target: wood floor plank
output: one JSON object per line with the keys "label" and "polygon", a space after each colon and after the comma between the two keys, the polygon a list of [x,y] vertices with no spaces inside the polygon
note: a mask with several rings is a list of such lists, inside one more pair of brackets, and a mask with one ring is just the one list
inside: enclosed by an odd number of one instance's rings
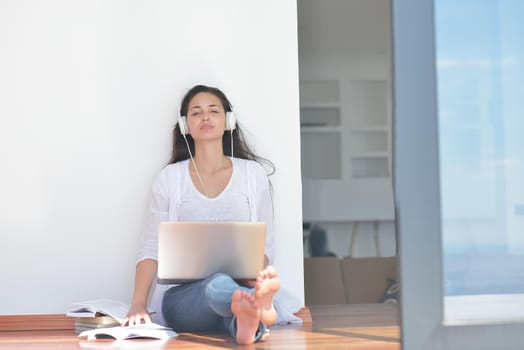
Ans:
{"label": "wood floor plank", "polygon": [[[20,324],[9,327],[4,326],[9,321],[19,322],[21,319],[0,317],[0,325],[4,325],[0,333],[0,349],[25,350],[58,349],[66,350],[79,349],[116,349],[124,347],[145,350],[168,349],[243,349],[308,349],[312,350],[329,349],[361,349],[400,350],[400,332],[398,307],[392,305],[375,304],[365,305],[310,306],[312,323],[305,322],[300,325],[292,325],[272,327],[270,336],[262,342],[247,346],[239,346],[228,336],[224,334],[206,334],[182,333],[177,337],[165,342],[150,340],[134,340],[119,342],[105,340],[89,341],[78,338],[72,329],[25,330],[21,329],[15,330]],[[64,320],[57,316],[55,323],[47,319],[48,325],[37,325],[37,327],[44,328],[62,327]]]}

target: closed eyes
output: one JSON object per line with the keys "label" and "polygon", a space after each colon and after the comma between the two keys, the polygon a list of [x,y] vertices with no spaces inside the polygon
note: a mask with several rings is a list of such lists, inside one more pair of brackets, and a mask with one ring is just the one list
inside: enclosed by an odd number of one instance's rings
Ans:
{"label": "closed eyes", "polygon": [[[197,110],[199,111],[195,111],[191,113],[191,116],[197,116],[201,115],[201,111]],[[213,114],[218,114],[221,112],[218,110],[211,110],[210,112]]]}

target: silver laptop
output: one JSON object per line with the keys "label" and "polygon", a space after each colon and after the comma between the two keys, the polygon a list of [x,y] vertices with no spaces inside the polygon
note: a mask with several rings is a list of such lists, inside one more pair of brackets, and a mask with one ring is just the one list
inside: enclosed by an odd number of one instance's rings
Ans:
{"label": "silver laptop", "polygon": [[264,264],[264,256],[266,224],[258,222],[161,222],[159,226],[158,275],[158,282],[166,284],[183,283],[203,279],[215,273],[220,272],[228,274],[235,279],[256,279]]}

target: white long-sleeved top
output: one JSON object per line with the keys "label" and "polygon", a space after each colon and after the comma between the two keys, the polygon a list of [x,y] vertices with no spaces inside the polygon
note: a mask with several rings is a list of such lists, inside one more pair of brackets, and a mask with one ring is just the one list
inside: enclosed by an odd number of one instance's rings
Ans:
{"label": "white long-sleeved top", "polygon": [[[258,221],[266,223],[266,233],[265,252],[271,264],[273,257],[273,208],[268,178],[264,169],[260,164],[254,161],[237,158],[230,158],[232,162],[232,175],[224,190],[216,197],[210,199],[197,190],[190,176],[189,169],[189,160],[182,161],[166,166],[157,176],[153,184],[151,201],[147,220],[139,248],[137,259],[137,263],[145,259],[158,260],[158,225],[162,221]],[[149,308],[156,312],[153,316],[154,321],[158,323],[164,323],[161,314],[161,300],[164,292],[170,285],[156,285]]]}

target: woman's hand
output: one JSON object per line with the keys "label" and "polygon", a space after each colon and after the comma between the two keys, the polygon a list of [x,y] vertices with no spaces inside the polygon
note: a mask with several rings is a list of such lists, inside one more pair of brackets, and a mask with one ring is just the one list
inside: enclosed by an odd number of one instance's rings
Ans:
{"label": "woman's hand", "polygon": [[152,323],[151,317],[147,311],[145,306],[139,305],[131,305],[131,307],[127,315],[122,324],[123,326],[128,325],[132,326],[133,325],[137,325],[143,323]]}

